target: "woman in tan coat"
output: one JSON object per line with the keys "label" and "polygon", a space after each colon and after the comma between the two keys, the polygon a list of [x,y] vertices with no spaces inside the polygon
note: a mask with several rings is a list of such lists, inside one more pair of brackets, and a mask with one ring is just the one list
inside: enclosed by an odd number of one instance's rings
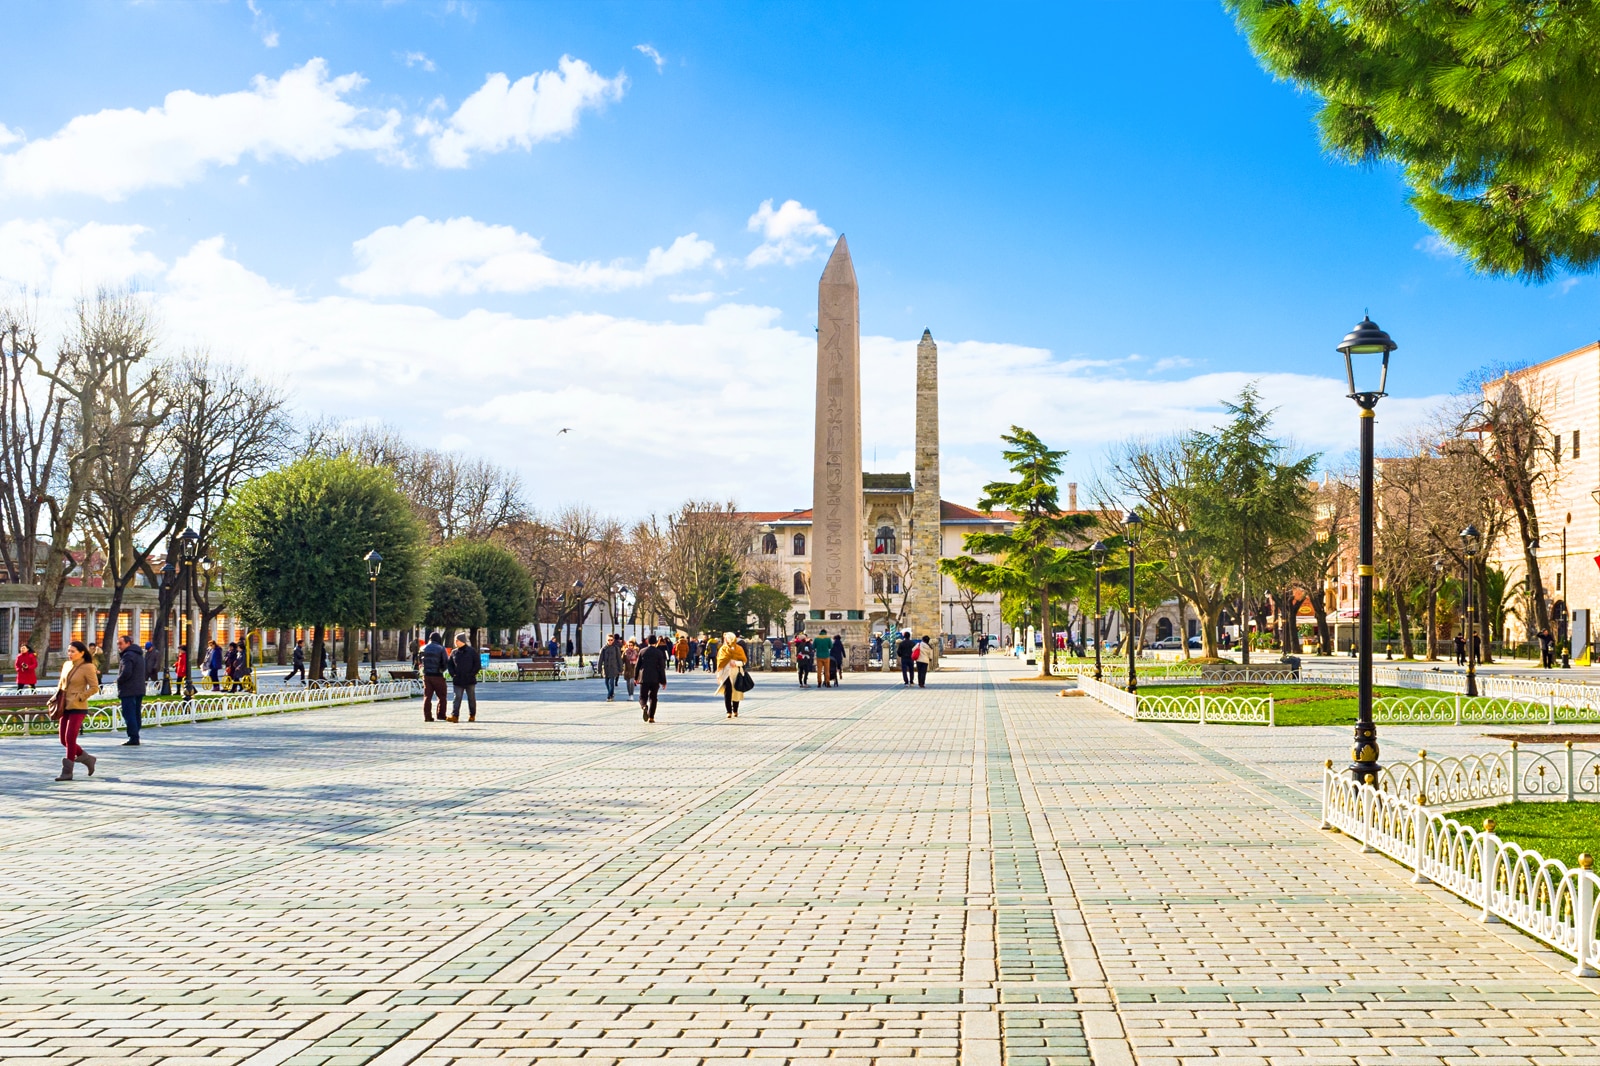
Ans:
{"label": "woman in tan coat", "polygon": [[739,705],[744,695],[736,688],[735,683],[746,667],[748,657],[732,632],[726,632],[723,636],[717,652],[717,682],[724,699],[727,719],[737,718]]}
{"label": "woman in tan coat", "polygon": [[92,777],[97,760],[78,745],[77,740],[89,707],[89,698],[98,693],[100,683],[98,673],[84,641],[71,641],[68,653],[68,662],[64,665],[58,687],[66,696],[65,711],[58,724],[59,738],[66,752],[58,781],[72,781],[75,761],[83,763]]}

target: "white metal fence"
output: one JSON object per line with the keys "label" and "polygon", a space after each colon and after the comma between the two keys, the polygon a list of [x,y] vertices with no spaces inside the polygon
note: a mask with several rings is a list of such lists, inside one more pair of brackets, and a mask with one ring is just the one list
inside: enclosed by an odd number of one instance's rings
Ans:
{"label": "white metal fence", "polygon": [[1399,794],[1355,781],[1325,765],[1322,797],[1323,827],[1336,829],[1363,843],[1363,851],[1380,852],[1415,870],[1414,882],[1435,882],[1479,909],[1484,922],[1504,921],[1575,959],[1575,976],[1600,976],[1600,938],[1597,934],[1596,898],[1600,882],[1587,855],[1576,869],[1488,832],[1474,829]]}
{"label": "white metal fence", "polygon": [[1088,676],[1078,677],[1078,687],[1101,702],[1137,720],[1192,722],[1203,724],[1252,724],[1275,725],[1275,708],[1272,696],[1211,695],[1204,693],[1185,695],[1139,692],[1131,693]]}
{"label": "white metal fence", "polygon": [[[172,724],[279,713],[289,711],[404,698],[414,695],[417,688],[409,681],[387,681],[290,690],[261,694],[244,693],[220,696],[200,696],[189,700],[146,701],[141,710],[141,725],[152,727]],[[42,707],[35,711],[9,712],[0,716],[0,736],[21,736],[54,733],[57,727]],[[119,731],[124,726],[119,703],[92,703],[84,721],[83,732]]]}
{"label": "white metal fence", "polygon": [[1377,775],[1375,785],[1379,790],[1414,801],[1419,798],[1429,807],[1484,802],[1515,802],[1527,800],[1600,800],[1600,751],[1577,750],[1570,741],[1562,747],[1543,751],[1512,743],[1506,751],[1458,756],[1429,756],[1426,751],[1419,752],[1417,760],[1391,762]]}

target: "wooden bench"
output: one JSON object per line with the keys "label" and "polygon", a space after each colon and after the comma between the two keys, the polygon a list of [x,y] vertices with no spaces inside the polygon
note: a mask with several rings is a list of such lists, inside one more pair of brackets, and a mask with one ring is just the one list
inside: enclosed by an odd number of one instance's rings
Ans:
{"label": "wooden bench", "polygon": [[562,674],[565,661],[547,656],[538,656],[527,662],[518,662],[517,667],[519,679],[537,680],[541,677],[558,677]]}
{"label": "wooden bench", "polygon": [[387,671],[391,680],[418,680],[420,677],[420,671],[413,669],[392,669]]}
{"label": "wooden bench", "polygon": [[[17,722],[23,733],[31,733],[40,720],[48,722],[48,703],[54,689],[44,689],[34,694],[0,695],[0,718]],[[55,727],[54,723],[49,723],[52,731]]]}

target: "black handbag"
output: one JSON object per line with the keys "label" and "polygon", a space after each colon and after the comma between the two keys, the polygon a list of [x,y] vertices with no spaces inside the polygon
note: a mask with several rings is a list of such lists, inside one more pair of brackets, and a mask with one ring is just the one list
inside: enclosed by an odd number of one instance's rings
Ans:
{"label": "black handbag", "polygon": [[734,690],[741,693],[746,693],[750,691],[755,687],[755,683],[748,670],[742,667],[733,682]]}

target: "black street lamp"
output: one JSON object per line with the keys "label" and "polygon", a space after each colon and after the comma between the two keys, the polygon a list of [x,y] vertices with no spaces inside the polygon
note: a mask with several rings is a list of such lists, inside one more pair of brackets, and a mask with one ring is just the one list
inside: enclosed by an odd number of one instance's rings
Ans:
{"label": "black street lamp", "polygon": [[1102,680],[1101,645],[1101,593],[1102,569],[1107,553],[1107,548],[1103,541],[1097,541],[1089,548],[1094,567],[1095,599],[1094,632],[1095,665],[1094,678],[1098,681]]}
{"label": "black street lamp", "polygon": [[377,580],[381,567],[382,555],[374,549],[369,551],[363,558],[367,564],[371,597],[371,610],[369,624],[369,648],[370,666],[369,681],[375,684],[378,680],[377,663]]}
{"label": "black street lamp", "polygon": [[1466,696],[1478,696],[1476,679],[1477,639],[1476,634],[1474,581],[1475,559],[1481,548],[1481,535],[1474,525],[1469,524],[1460,534],[1466,561],[1467,578],[1466,587],[1467,659]]}
{"label": "black street lamp", "polygon": [[585,666],[582,648],[582,631],[586,612],[582,610],[584,602],[583,597],[584,580],[580,577],[573,584],[575,603],[575,608],[578,612],[577,631],[577,639],[576,643],[580,669]]}
{"label": "black street lamp", "polygon": [[193,640],[191,617],[191,594],[194,581],[194,570],[198,555],[198,535],[191,529],[187,529],[180,537],[182,562],[184,569],[184,603],[180,626],[184,649],[185,669],[182,679],[184,699],[192,699],[196,693],[192,678],[195,670],[194,653],[191,647]]}
{"label": "black street lamp", "polygon": [[171,613],[171,600],[173,583],[175,579],[175,569],[169,556],[165,561],[160,573],[160,578],[158,603],[165,612],[168,625],[161,627],[162,635],[162,651],[163,666],[159,696],[166,697],[171,695],[170,673]]}
{"label": "black street lamp", "polygon": [[[1358,783],[1379,772],[1377,735],[1372,715],[1373,691],[1372,660],[1372,603],[1374,505],[1374,406],[1385,394],[1389,355],[1397,346],[1390,336],[1365,315],[1363,319],[1336,347],[1345,357],[1349,395],[1360,408],[1360,515],[1358,571],[1358,718],[1355,728],[1350,771]],[[1369,379],[1376,373],[1375,388]],[[1359,361],[1361,385],[1357,384]]]}
{"label": "black street lamp", "polygon": [[1128,551],[1128,605],[1127,609],[1128,629],[1128,674],[1126,690],[1131,693],[1137,690],[1137,682],[1135,660],[1136,651],[1134,626],[1135,610],[1135,553],[1138,546],[1143,520],[1135,512],[1131,511],[1126,514],[1123,523],[1123,529]]}

